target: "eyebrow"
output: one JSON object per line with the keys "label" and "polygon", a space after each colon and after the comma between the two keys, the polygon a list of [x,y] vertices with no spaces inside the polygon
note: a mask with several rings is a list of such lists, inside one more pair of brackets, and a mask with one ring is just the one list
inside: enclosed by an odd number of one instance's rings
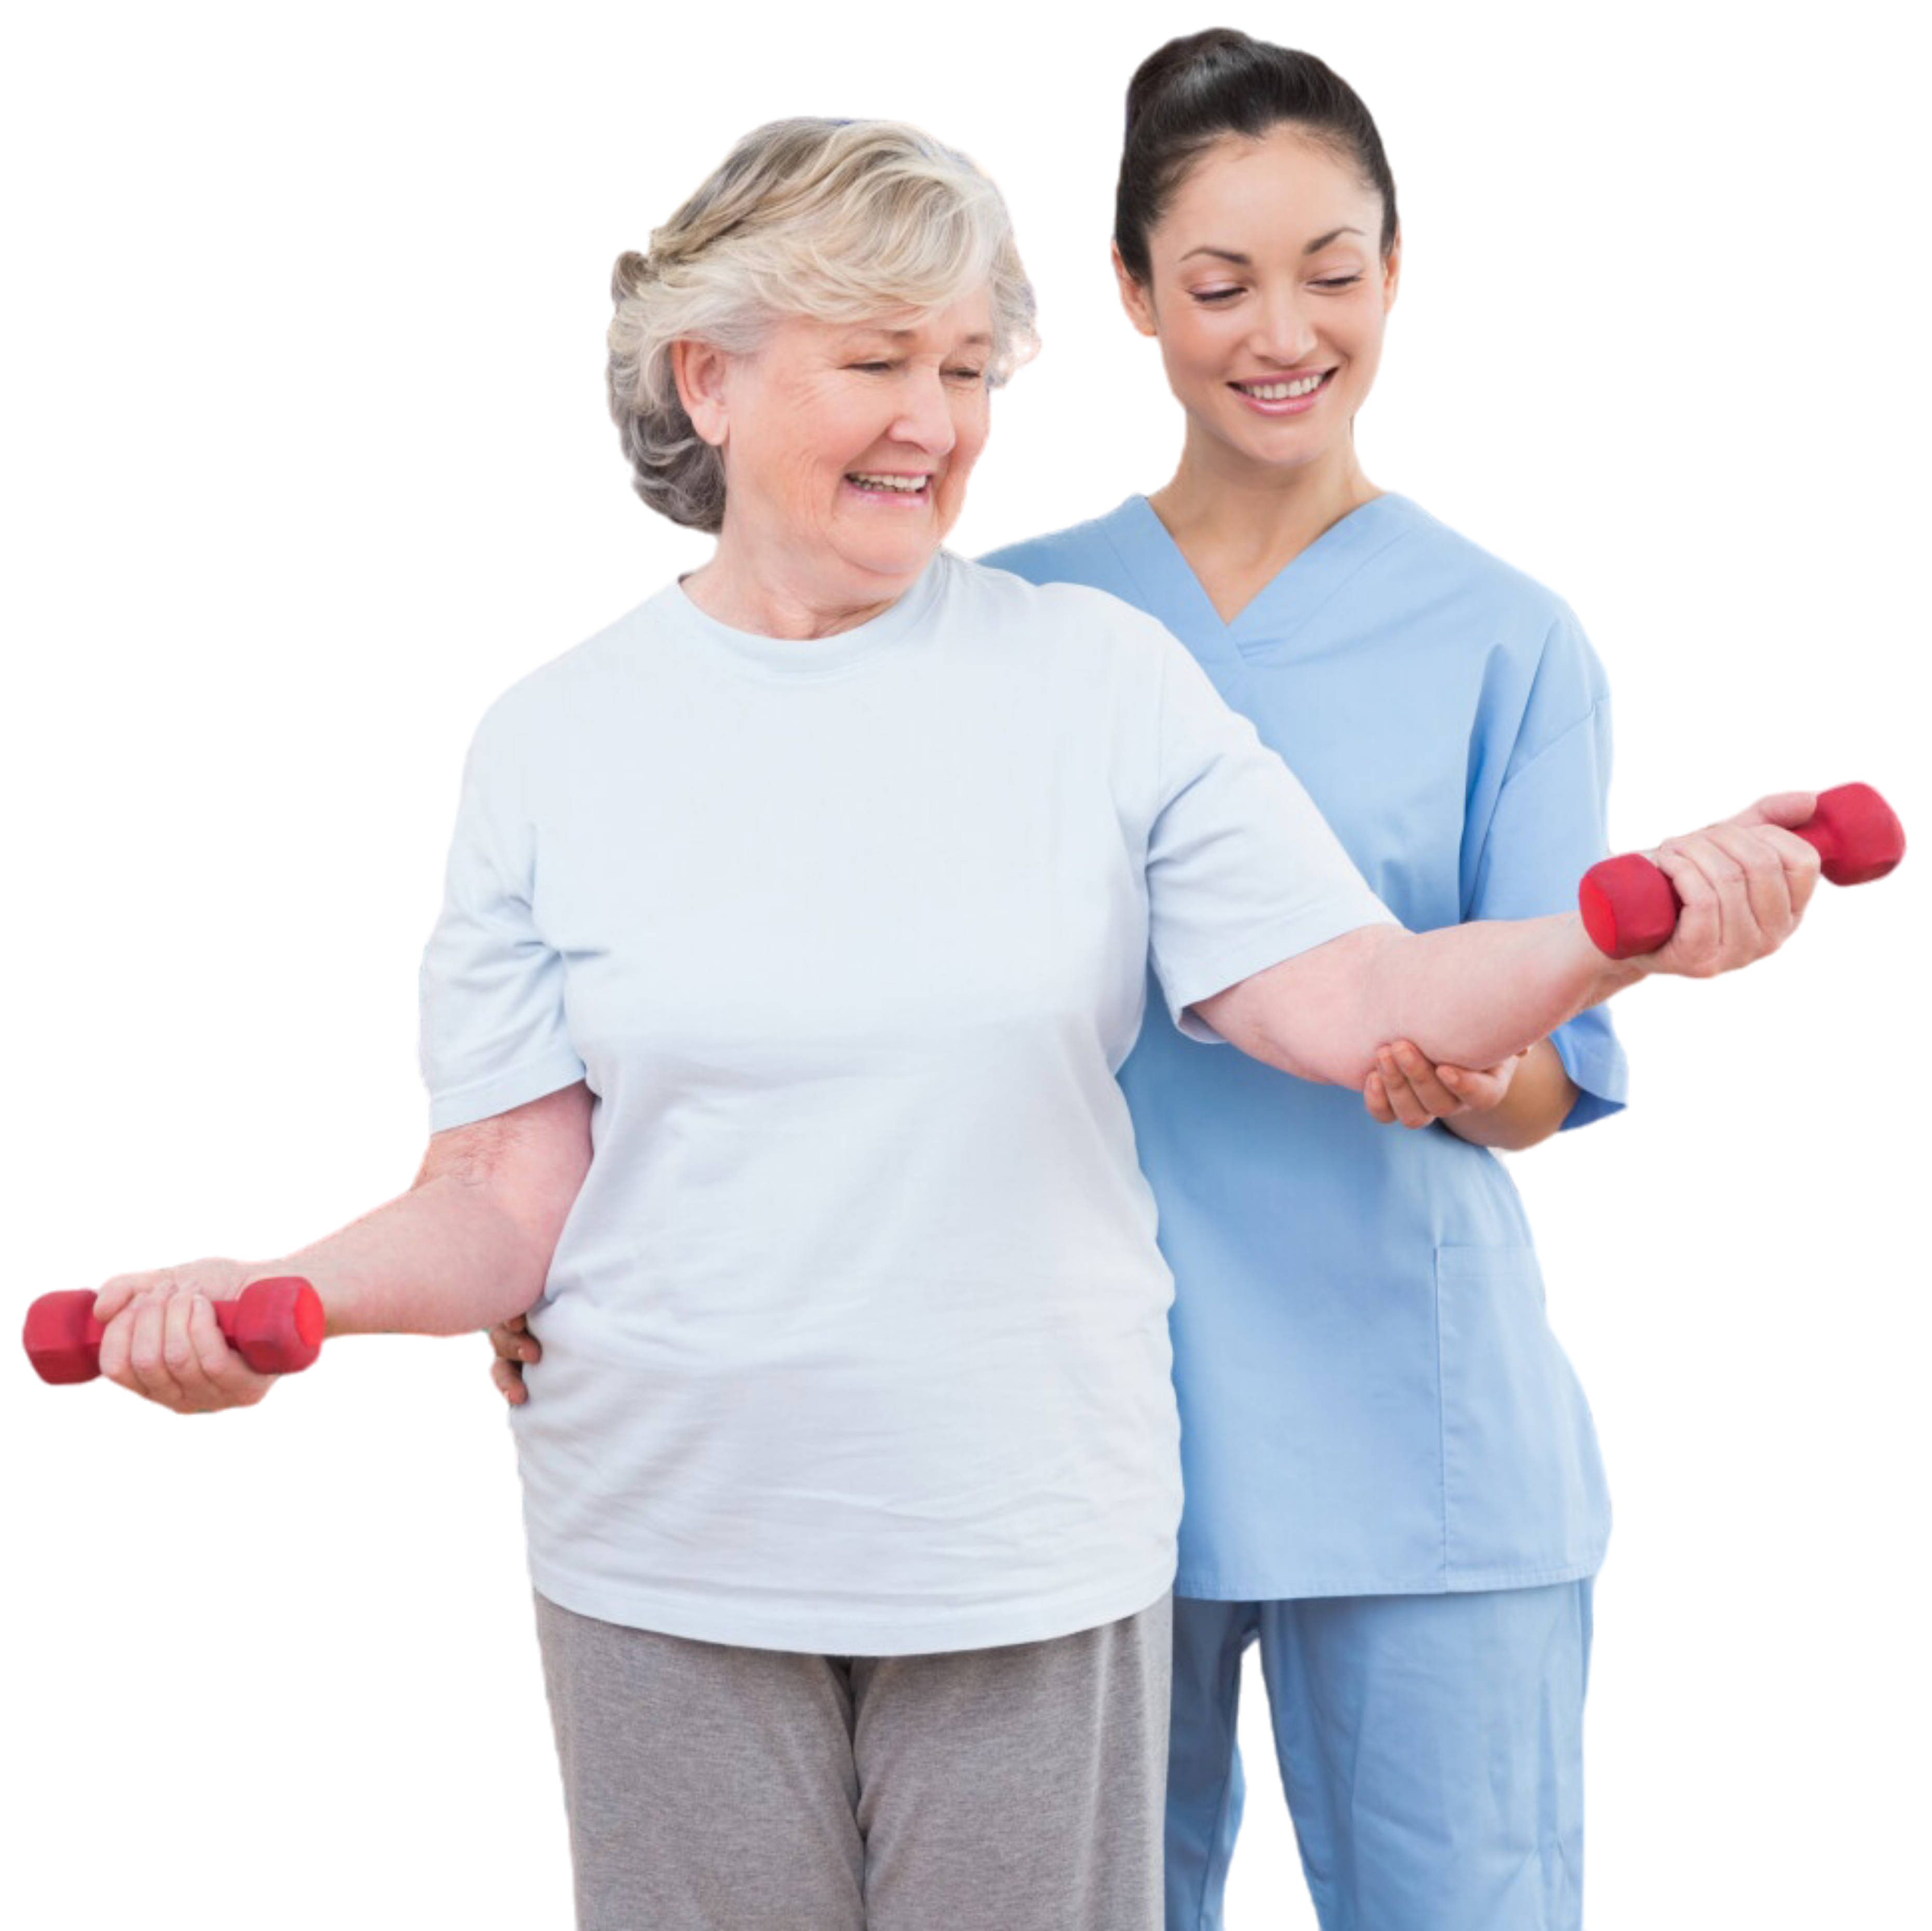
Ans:
{"label": "eyebrow", "polygon": [[[853,331],[856,338],[882,338],[896,343],[912,339],[919,331],[913,328],[890,328],[872,325],[860,325]],[[994,340],[990,334],[981,332],[962,337],[958,346],[964,347],[992,347]]]}
{"label": "eyebrow", "polygon": [[[1198,256],[1208,256],[1240,266],[1252,266],[1252,258],[1242,252],[1210,246],[1204,246],[1190,250],[1180,258],[1184,262]],[[1366,238],[1364,231],[1351,226],[1340,226],[1307,242],[1302,251],[1304,256],[1315,254],[1346,234]]]}

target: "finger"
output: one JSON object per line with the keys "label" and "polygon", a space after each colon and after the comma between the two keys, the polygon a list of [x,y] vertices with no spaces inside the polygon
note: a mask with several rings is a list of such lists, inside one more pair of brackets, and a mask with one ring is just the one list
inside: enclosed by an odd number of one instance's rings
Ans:
{"label": "finger", "polygon": [[492,1381],[506,1402],[513,1406],[520,1405],[528,1399],[528,1391],[520,1367],[514,1363],[498,1360],[491,1363]]}
{"label": "finger", "polygon": [[1372,1118],[1383,1125],[1395,1123],[1395,1114],[1389,1102],[1384,1081],[1379,1071],[1370,1071],[1364,1085],[1364,1096],[1365,1107]]}
{"label": "finger", "polygon": [[1714,826],[1712,835],[1731,853],[1743,870],[1750,916],[1770,950],[1784,942],[1796,927],[1819,867],[1818,853],[1805,840],[1769,823],[1760,827]]}
{"label": "finger", "polygon": [[1388,1048],[1378,1049],[1377,1055],[1377,1075],[1391,1123],[1409,1128],[1417,1123],[1418,1105],[1395,1065]]}
{"label": "finger", "polygon": [[1777,826],[1724,824],[1684,837],[1671,837],[1658,847],[1656,860],[1684,902],[1675,934],[1664,949],[1686,978],[1719,978],[1772,956],[1800,927],[1818,886],[1818,853],[1805,841]]}
{"label": "finger", "polygon": [[1792,908],[1796,917],[1801,919],[1822,876],[1822,853],[1806,838],[1783,829],[1766,827],[1759,835],[1771,842],[1779,854],[1784,868]]}
{"label": "finger", "polygon": [[170,1341],[175,1339],[172,1324],[176,1309],[185,1309],[179,1320],[180,1353],[170,1352],[169,1366],[186,1406],[195,1412],[256,1403],[265,1396],[274,1377],[256,1372],[232,1347],[221,1332],[212,1300],[204,1294],[196,1292],[178,1297],[170,1312]]}
{"label": "finger", "polygon": [[133,1317],[124,1310],[105,1324],[97,1360],[100,1375],[123,1387],[132,1387],[129,1377],[128,1361]]}
{"label": "finger", "polygon": [[172,1286],[148,1291],[129,1309],[126,1375],[122,1384],[147,1399],[170,1405],[178,1396],[179,1390],[169,1369],[166,1357],[167,1311],[176,1297]]}
{"label": "finger", "polygon": [[1508,1091],[1515,1063],[1511,1060],[1499,1069],[1478,1070],[1444,1066],[1438,1069],[1438,1075],[1450,1089],[1460,1102],[1460,1109],[1467,1111],[1487,1111],[1499,1104]]}
{"label": "finger", "polygon": [[1727,822],[1744,826],[1772,824],[1794,829],[1808,822],[1816,810],[1817,793],[1808,791],[1792,791],[1766,795]]}
{"label": "finger", "polygon": [[1462,1102],[1456,1091],[1440,1076],[1442,1071],[1410,1042],[1397,1042],[1393,1050],[1395,1063],[1418,1102],[1431,1117],[1438,1118],[1458,1111]]}
{"label": "finger", "polygon": [[[226,1349],[205,1295],[186,1289],[172,1297],[164,1310],[161,1339],[163,1366],[174,1391],[168,1405],[182,1411],[198,1411],[218,1404],[202,1359],[203,1352]],[[206,1310],[204,1319],[214,1330],[212,1343],[196,1330],[196,1314],[198,1307]]]}
{"label": "finger", "polygon": [[1716,973],[1725,939],[1724,895],[1736,869],[1732,862],[1702,833],[1678,840],[1667,840],[1652,855],[1675,889],[1682,905],[1673,934],[1658,955],[1673,969],[1696,977]]}
{"label": "finger", "polygon": [[158,1270],[120,1275],[112,1278],[98,1289],[93,1312],[94,1318],[106,1325],[125,1307],[144,1294],[170,1292],[173,1282],[172,1270]]}
{"label": "finger", "polygon": [[1412,1086],[1390,1048],[1382,1048],[1378,1051],[1378,1066],[1390,1103],[1397,1121],[1406,1128],[1417,1129],[1430,1123],[1432,1117]]}
{"label": "finger", "polygon": [[488,1336],[496,1357],[509,1362],[534,1362],[542,1358],[541,1346],[526,1329],[514,1331],[508,1322],[488,1330]]}

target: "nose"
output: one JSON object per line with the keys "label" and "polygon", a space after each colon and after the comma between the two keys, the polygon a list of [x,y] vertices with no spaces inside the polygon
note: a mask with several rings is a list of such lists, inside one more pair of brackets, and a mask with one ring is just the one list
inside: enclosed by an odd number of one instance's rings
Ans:
{"label": "nose", "polygon": [[909,443],[934,456],[943,456],[951,450],[958,438],[951,397],[943,373],[935,369],[914,367],[907,370],[898,412],[891,428],[893,439]]}
{"label": "nose", "polygon": [[1292,292],[1279,289],[1268,294],[1256,310],[1256,326],[1250,344],[1256,353],[1286,365],[1292,365],[1312,355],[1318,345],[1316,331],[1304,302]]}

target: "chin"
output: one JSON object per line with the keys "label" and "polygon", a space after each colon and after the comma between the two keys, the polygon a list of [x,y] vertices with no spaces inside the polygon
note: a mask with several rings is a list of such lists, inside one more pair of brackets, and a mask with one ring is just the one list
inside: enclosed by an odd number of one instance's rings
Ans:
{"label": "chin", "polygon": [[873,578],[896,580],[908,586],[922,572],[940,547],[937,539],[916,544],[905,544],[848,550],[841,553],[854,571]]}

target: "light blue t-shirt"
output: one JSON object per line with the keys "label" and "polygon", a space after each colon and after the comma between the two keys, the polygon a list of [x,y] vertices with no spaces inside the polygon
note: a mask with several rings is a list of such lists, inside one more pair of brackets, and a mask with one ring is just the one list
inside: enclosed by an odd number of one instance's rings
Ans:
{"label": "light blue t-shirt", "polygon": [[749,636],[709,618],[674,586],[508,692],[479,729],[466,775],[443,913],[424,960],[423,1051],[437,1129],[487,1117],[584,1078],[596,1096],[592,1158],[532,1321],[544,1351],[514,1418],[536,1585],[578,1614],[700,1640],[838,1654],[902,1654],[1044,1640],[1143,1609],[1170,1584],[1181,1495],[1166,1314],[1172,1291],[1117,1074],[1141,1030],[1150,955],[1172,1014],[1277,960],[1386,916],[1294,781],[1165,630],[1113,599],[1070,585],[1041,589],[942,554],[902,600],[869,622],[817,640]]}
{"label": "light blue t-shirt", "polygon": [[[1580,1387],[1546,1323],[1539,1267],[1517,1195],[1500,1161],[1438,1127],[1416,1132],[1374,1124],[1357,1094],[1305,1084],[1150,1026],[1121,1075],[1177,1290],[1172,1322],[1186,1493],[1178,1592],[1230,1601],[1528,1586],[1588,1575],[1601,1563],[1610,1515],[1594,1432]],[[1301,779],[1378,895],[1411,929],[1570,908],[1580,873],[1603,854],[1610,745],[1607,694],[1600,664],[1562,602],[1397,496],[1383,495],[1340,520],[1226,624],[1144,497],[1090,523],[999,551],[986,561],[1032,580],[1094,585],[1160,618]],[[1560,1029],[1555,1043],[1582,1094],[1568,1124],[1580,1124],[1622,1104],[1625,1068],[1606,1014],[1598,1008]]]}

